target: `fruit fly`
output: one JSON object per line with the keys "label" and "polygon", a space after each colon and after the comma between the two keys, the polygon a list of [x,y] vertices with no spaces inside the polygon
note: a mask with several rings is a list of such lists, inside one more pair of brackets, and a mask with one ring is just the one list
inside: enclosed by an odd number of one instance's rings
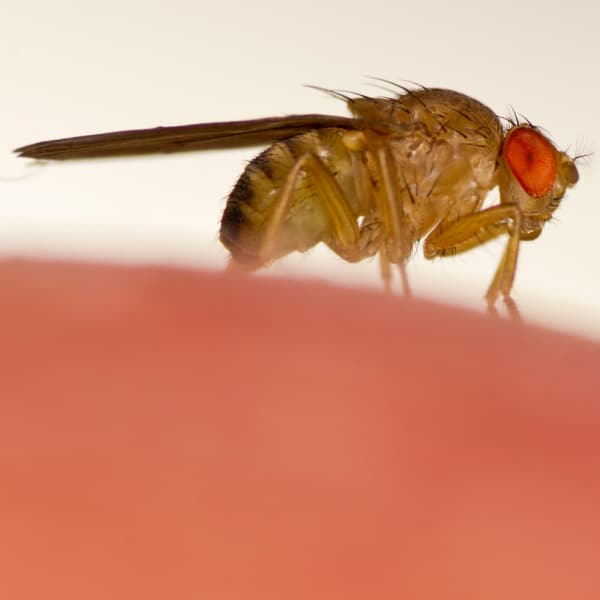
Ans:
{"label": "fruit fly", "polygon": [[[514,316],[518,313],[510,295],[515,275],[520,242],[536,239],[559,205],[565,191],[579,180],[575,160],[556,148],[537,126],[514,119],[505,128],[495,113],[475,99],[455,91],[433,88],[408,89],[400,86],[401,93],[392,97],[371,97],[330,92],[346,101],[351,117],[311,114],[106,133],[41,142],[16,149],[21,156],[43,159],[68,159],[192,150],[270,142],[270,146],[249,162],[230,194],[221,220],[220,239],[230,252],[233,265],[249,271],[258,268],[294,251],[303,252],[321,242],[346,261],[355,262],[378,255],[385,288],[390,289],[392,264],[398,266],[405,293],[409,293],[405,265],[418,241],[423,239],[424,255],[430,259],[464,252],[501,235],[508,239],[486,297],[490,310],[501,295]],[[482,209],[486,193],[499,186],[500,204]]]}

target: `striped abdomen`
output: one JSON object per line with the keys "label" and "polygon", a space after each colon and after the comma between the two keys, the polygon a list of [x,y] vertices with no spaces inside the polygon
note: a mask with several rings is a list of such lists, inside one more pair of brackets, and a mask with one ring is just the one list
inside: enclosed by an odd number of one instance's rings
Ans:
{"label": "striped abdomen", "polygon": [[[346,130],[333,128],[313,131],[277,141],[250,162],[240,177],[230,195],[222,218],[220,236],[221,241],[230,252],[234,261],[251,266],[258,266],[267,261],[259,255],[267,222],[272,213],[277,197],[289,174],[299,158],[309,153],[319,158],[333,176],[355,216],[365,214],[364,195],[357,193],[354,172],[357,167],[343,141]],[[281,226],[274,246],[268,257],[270,261],[296,250],[305,251],[322,241],[330,246],[336,242],[332,238],[332,225],[314,182],[303,170],[298,177],[284,221]]]}

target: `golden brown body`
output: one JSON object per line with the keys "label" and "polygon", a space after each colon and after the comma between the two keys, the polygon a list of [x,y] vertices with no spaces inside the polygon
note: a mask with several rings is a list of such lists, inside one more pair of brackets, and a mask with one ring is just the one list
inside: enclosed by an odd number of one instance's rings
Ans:
{"label": "golden brown body", "polygon": [[[277,140],[248,164],[231,193],[221,222],[221,241],[231,252],[233,263],[245,268],[257,268],[295,250],[304,251],[322,241],[346,261],[354,262],[379,254],[386,287],[391,279],[390,264],[398,265],[406,287],[404,266],[416,243],[424,237],[424,255],[429,258],[462,252],[505,233],[508,237],[506,248],[486,297],[492,307],[500,293],[509,301],[520,241],[535,239],[557,207],[567,187],[578,181],[574,161],[556,148],[533,126],[514,123],[505,133],[497,116],[480,102],[457,92],[439,89],[421,89],[390,98],[346,98],[354,118],[308,115],[103,134],[38,143],[18,150],[22,155],[40,158],[71,158],[179,150],[268,139]],[[486,193],[499,184],[501,204],[481,210]]]}
{"label": "golden brown body", "polygon": [[[394,264],[407,259],[414,243],[442,219],[451,220],[478,209],[487,192],[493,185],[499,148],[502,141],[502,129],[495,115],[478,102],[460,94],[444,90],[427,90],[402,97],[398,100],[358,99],[348,103],[353,113],[381,126],[382,132],[363,130],[359,135],[340,128],[315,130],[278,141],[250,162],[230,195],[222,221],[221,240],[231,252],[234,260],[258,266],[295,250],[303,251],[322,241],[346,260],[355,261],[371,256],[379,251]],[[286,180],[296,163],[304,157],[309,157],[327,170],[331,177],[330,185],[339,188],[339,210],[346,213],[352,222],[347,228],[348,241],[335,224],[331,206],[337,203],[326,198],[319,184],[325,176],[315,165],[307,164],[296,177],[284,217],[266,255],[263,248],[266,229]],[[360,217],[362,225],[355,230],[352,226]]]}
{"label": "golden brown body", "polygon": [[[257,268],[294,250],[304,251],[322,241],[345,260],[357,261],[379,253],[384,281],[389,285],[391,264],[399,264],[404,279],[403,266],[417,241],[425,236],[424,253],[429,258],[462,252],[504,233],[509,235],[508,245],[486,298],[492,306],[500,292],[508,299],[514,278],[519,240],[535,239],[556,208],[567,186],[576,183],[577,173],[571,158],[556,149],[554,181],[545,194],[528,193],[521,187],[501,154],[505,135],[498,117],[480,102],[451,90],[424,89],[391,99],[358,98],[348,101],[350,110],[370,127],[351,131],[339,127],[315,130],[278,141],[250,162],[228,199],[221,226],[221,239],[236,262]],[[501,205],[481,212],[486,193],[500,183]],[[533,167],[538,158],[531,156]]]}

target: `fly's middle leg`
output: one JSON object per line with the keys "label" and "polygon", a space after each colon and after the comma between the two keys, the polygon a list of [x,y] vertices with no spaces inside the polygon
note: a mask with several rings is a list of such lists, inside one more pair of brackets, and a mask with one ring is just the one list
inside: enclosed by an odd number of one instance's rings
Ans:
{"label": "fly's middle leg", "polygon": [[380,272],[386,294],[391,293],[391,285],[392,277],[391,266],[387,256],[384,251],[380,251],[379,255],[380,263]]}
{"label": "fly's middle leg", "polygon": [[397,179],[394,174],[394,162],[389,149],[384,143],[370,150],[372,168],[375,172],[375,178],[380,184],[376,199],[377,207],[385,232],[385,243],[380,247],[383,283],[388,289],[391,275],[389,268],[390,263],[398,266],[403,291],[405,296],[411,295],[405,264],[410,254],[415,237],[404,209],[403,202],[404,195],[398,188]]}

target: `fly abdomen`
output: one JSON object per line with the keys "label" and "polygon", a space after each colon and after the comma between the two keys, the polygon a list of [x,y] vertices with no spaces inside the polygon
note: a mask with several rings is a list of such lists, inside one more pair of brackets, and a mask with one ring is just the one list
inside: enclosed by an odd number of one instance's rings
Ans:
{"label": "fly abdomen", "polygon": [[294,167],[301,158],[312,155],[322,163],[333,177],[357,218],[362,211],[355,185],[350,154],[343,142],[344,129],[324,129],[296,135],[276,142],[253,159],[247,166],[231,192],[222,218],[220,236],[221,241],[230,252],[234,261],[248,267],[256,267],[296,250],[305,251],[322,241],[328,243],[332,236],[333,228],[330,218],[313,177],[308,169],[301,169],[293,181],[289,204],[267,256],[261,254],[266,230],[281,198],[281,193]]}

